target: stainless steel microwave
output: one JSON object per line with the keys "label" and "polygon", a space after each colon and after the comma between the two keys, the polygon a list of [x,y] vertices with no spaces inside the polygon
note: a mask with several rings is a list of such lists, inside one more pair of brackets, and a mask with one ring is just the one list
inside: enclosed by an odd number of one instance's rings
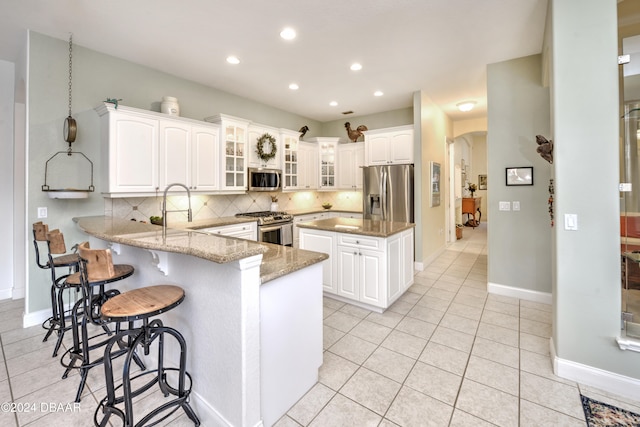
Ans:
{"label": "stainless steel microwave", "polygon": [[248,179],[249,191],[277,191],[281,189],[281,175],[282,171],[278,169],[256,168],[248,168]]}

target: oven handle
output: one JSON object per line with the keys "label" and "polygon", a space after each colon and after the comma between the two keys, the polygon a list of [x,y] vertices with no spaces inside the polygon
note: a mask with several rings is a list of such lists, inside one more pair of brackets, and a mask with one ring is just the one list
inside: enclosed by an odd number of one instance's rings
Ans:
{"label": "oven handle", "polygon": [[261,226],[260,228],[260,232],[268,232],[277,230],[282,228],[282,225],[274,225],[276,226],[267,227]]}

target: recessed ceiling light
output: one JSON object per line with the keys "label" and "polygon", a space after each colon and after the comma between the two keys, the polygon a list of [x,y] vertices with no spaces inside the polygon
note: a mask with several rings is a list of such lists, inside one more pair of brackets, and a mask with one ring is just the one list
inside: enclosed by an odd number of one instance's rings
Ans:
{"label": "recessed ceiling light", "polygon": [[289,84],[289,89],[294,90],[298,90],[299,88],[298,84],[294,83],[290,83],[292,84]]}
{"label": "recessed ceiling light", "polygon": [[237,57],[233,56],[228,56],[226,59],[227,62],[231,64],[239,64],[240,62],[240,61]]}
{"label": "recessed ceiling light", "polygon": [[293,28],[287,27],[280,32],[280,36],[284,39],[287,40],[291,40],[295,38],[296,36],[296,32]]}
{"label": "recessed ceiling light", "polygon": [[336,101],[332,101],[328,104],[333,107],[334,107],[338,105],[338,103]]}
{"label": "recessed ceiling light", "polygon": [[456,105],[460,111],[465,112],[471,111],[474,107],[476,103],[475,101],[466,101],[456,104]]}
{"label": "recessed ceiling light", "polygon": [[351,70],[354,71],[358,71],[362,69],[362,65],[359,63],[353,63],[350,67]]}
{"label": "recessed ceiling light", "polygon": [[384,95],[385,94],[381,91],[375,91],[374,94],[374,96],[379,97]]}

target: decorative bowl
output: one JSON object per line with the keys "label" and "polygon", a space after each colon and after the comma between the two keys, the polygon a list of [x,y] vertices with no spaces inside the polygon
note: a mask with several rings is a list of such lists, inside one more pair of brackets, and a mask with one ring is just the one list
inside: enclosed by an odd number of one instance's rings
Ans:
{"label": "decorative bowl", "polygon": [[332,204],[328,203],[324,203],[323,205],[322,203],[322,207],[325,209],[327,209],[327,210],[332,208]]}

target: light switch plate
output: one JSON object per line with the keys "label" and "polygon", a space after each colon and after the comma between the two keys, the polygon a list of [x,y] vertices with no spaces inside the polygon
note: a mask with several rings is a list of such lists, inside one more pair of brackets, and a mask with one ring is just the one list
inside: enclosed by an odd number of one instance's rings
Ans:
{"label": "light switch plate", "polygon": [[512,203],[513,211],[520,211],[520,202],[518,201],[513,201]]}
{"label": "light switch plate", "polygon": [[40,219],[47,218],[48,214],[47,209],[47,207],[38,207],[37,210],[37,218]]}
{"label": "light switch plate", "polygon": [[499,210],[502,211],[510,211],[511,209],[511,203],[508,201],[500,201],[499,204]]}
{"label": "light switch plate", "polygon": [[565,230],[572,231],[578,230],[578,219],[577,214],[565,214],[564,217],[565,226]]}

